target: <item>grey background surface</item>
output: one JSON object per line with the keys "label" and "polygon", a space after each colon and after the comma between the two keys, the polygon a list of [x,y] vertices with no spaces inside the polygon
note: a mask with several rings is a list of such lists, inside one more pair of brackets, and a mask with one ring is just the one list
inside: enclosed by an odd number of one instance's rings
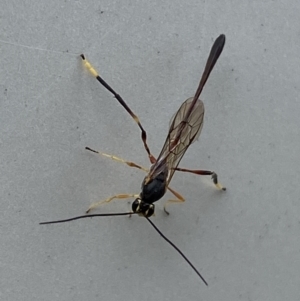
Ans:
{"label": "grey background surface", "polygon": [[[299,111],[300,35],[299,1],[129,1],[32,1],[2,0],[0,16],[0,121],[1,125],[0,182],[1,199],[0,222],[0,300],[9,300],[230,300],[300,300],[300,247],[299,243],[300,217]],[[225,48],[201,96],[206,106],[205,123],[199,142],[193,144],[182,161],[181,167],[215,170],[228,190],[225,194],[217,191],[209,179],[189,174],[176,173],[170,185],[186,197],[186,204],[170,206],[171,215],[167,217],[162,210],[164,201],[171,197],[169,193],[156,205],[156,215],[153,220],[163,233],[177,245],[202,273],[210,286],[205,286],[186,263],[152,228],[145,220],[136,216],[90,219],[59,225],[39,226],[38,222],[83,214],[89,204],[117,193],[138,193],[144,173],[85,151],[83,147],[88,146],[125,158],[148,167],[149,163],[141,141],[139,128],[116,100],[83,68],[78,55],[83,52],[107,81],[120,93],[140,119],[147,132],[151,151],[157,156],[166,136],[170,118],[184,100],[194,94],[212,43],[221,32],[227,35]],[[130,209],[131,200],[114,202],[100,208],[96,212],[122,212]]]}

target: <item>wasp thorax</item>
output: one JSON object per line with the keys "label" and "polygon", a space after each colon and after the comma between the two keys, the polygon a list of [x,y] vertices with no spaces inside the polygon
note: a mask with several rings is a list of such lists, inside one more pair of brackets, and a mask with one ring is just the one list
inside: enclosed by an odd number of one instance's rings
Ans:
{"label": "wasp thorax", "polygon": [[153,204],[149,204],[144,202],[139,198],[137,198],[132,204],[132,211],[136,213],[140,213],[145,216],[148,217],[152,216],[154,212],[155,207]]}

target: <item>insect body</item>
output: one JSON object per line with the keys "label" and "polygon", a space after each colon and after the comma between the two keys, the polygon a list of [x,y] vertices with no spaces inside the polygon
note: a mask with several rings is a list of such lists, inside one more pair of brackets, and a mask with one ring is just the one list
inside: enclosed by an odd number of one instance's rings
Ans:
{"label": "insect body", "polygon": [[170,203],[183,202],[184,198],[180,194],[169,187],[169,184],[173,176],[175,171],[189,172],[200,175],[211,175],[215,185],[222,190],[226,190],[218,182],[217,174],[213,172],[204,170],[194,170],[178,168],[178,165],[189,146],[199,137],[203,125],[204,109],[204,104],[199,98],[205,84],[211,72],[223,49],[225,42],[225,35],[220,35],[214,43],[211,50],[195,96],[188,99],[182,104],[171,120],[168,135],[164,145],[157,159],[151,153],[146,141],[146,132],[143,128],[138,118],[127,105],[120,95],[115,92],[100,76],[97,72],[87,60],[84,55],[80,55],[84,63],[87,68],[105,88],[109,90],[132,117],[136,121],[142,132],[141,136],[146,150],[152,165],[149,171],[135,163],[126,161],[120,158],[95,151],[90,148],[85,148],[91,151],[104,155],[118,161],[125,163],[130,166],[139,168],[148,172],[142,183],[142,190],[140,194],[126,194],[116,195],[101,202],[92,204],[87,211],[88,212],[102,203],[109,202],[113,199],[117,198],[121,199],[131,197],[135,197],[132,207],[133,212],[150,217],[154,212],[155,207],[154,203],[164,196],[168,188],[176,197],[176,199],[170,200],[165,204],[164,209],[167,214],[166,205]]}
{"label": "insect body", "polygon": [[172,189],[169,185],[175,171],[188,172],[200,175],[210,175],[215,185],[222,190],[226,190],[218,182],[217,174],[211,171],[203,170],[195,170],[180,168],[178,166],[183,156],[190,145],[199,137],[203,125],[204,109],[204,104],[199,98],[203,88],[213,68],[223,49],[225,42],[225,35],[220,35],[214,43],[211,50],[195,96],[188,99],[182,104],[171,120],[167,138],[157,160],[151,153],[147,143],[147,135],[138,118],[131,110],[119,94],[118,94],[104,81],[93,67],[85,58],[83,54],[81,56],[86,67],[106,89],[110,91],[136,122],[141,130],[141,136],[145,149],[152,164],[149,170],[133,162],[127,161],[115,156],[96,151],[88,147],[85,149],[110,158],[114,160],[145,171],[147,174],[142,183],[142,188],[140,194],[117,194],[103,201],[92,204],[87,211],[87,212],[103,203],[107,203],[115,199],[136,198],[132,204],[132,212],[84,215],[68,219],[40,223],[43,224],[62,223],[74,220],[96,216],[120,216],[138,214],[145,217],[148,221],[161,236],[181,255],[203,281],[207,285],[206,281],[185,255],[159,230],[149,218],[154,212],[154,203],[163,197],[167,189],[176,196],[176,199],[170,200],[165,204],[164,209],[167,214],[166,205],[170,203],[183,202],[184,198],[179,193]]}

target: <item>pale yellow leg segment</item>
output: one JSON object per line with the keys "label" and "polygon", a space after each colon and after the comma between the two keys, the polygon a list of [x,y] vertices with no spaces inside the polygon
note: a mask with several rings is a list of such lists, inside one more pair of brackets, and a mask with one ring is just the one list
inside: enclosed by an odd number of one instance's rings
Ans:
{"label": "pale yellow leg segment", "polygon": [[86,212],[87,213],[88,213],[93,209],[94,209],[102,204],[111,202],[114,199],[121,199],[134,198],[138,198],[139,196],[139,194],[118,194],[99,202],[96,202],[91,204]]}
{"label": "pale yellow leg segment", "polygon": [[109,158],[115,161],[123,163],[128,165],[128,166],[137,168],[142,170],[146,172],[150,171],[148,169],[137,164],[133,162],[129,161],[127,161],[119,157],[112,155],[100,152],[101,151],[96,151],[88,147],[86,147],[86,149],[98,154]]}
{"label": "pale yellow leg segment", "polygon": [[218,178],[216,173],[214,172],[213,171],[212,178],[212,179],[215,185],[219,190],[226,191],[226,187],[224,187],[218,182]]}
{"label": "pale yellow leg segment", "polygon": [[178,198],[176,199],[171,199],[166,202],[164,206],[164,209],[165,213],[169,215],[169,213],[166,209],[166,206],[171,203],[178,203],[185,202],[185,201],[184,197],[177,192],[172,189],[169,187],[168,186],[168,190],[172,193]]}
{"label": "pale yellow leg segment", "polygon": [[96,77],[98,76],[98,73],[90,63],[85,57],[84,55],[81,55],[81,57],[83,61],[84,66],[85,66],[92,75]]}
{"label": "pale yellow leg segment", "polygon": [[227,189],[224,187],[219,183],[214,185],[220,190],[224,191]]}

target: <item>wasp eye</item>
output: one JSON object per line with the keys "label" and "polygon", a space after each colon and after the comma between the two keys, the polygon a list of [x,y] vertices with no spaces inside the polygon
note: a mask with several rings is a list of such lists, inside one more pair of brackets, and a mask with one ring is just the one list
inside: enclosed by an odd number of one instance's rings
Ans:
{"label": "wasp eye", "polygon": [[132,204],[132,211],[135,212],[140,212],[141,200],[142,199],[137,198]]}
{"label": "wasp eye", "polygon": [[153,215],[155,210],[155,206],[152,204],[150,205],[149,205],[148,209],[144,212],[146,213],[144,213],[146,217],[149,217]]}

